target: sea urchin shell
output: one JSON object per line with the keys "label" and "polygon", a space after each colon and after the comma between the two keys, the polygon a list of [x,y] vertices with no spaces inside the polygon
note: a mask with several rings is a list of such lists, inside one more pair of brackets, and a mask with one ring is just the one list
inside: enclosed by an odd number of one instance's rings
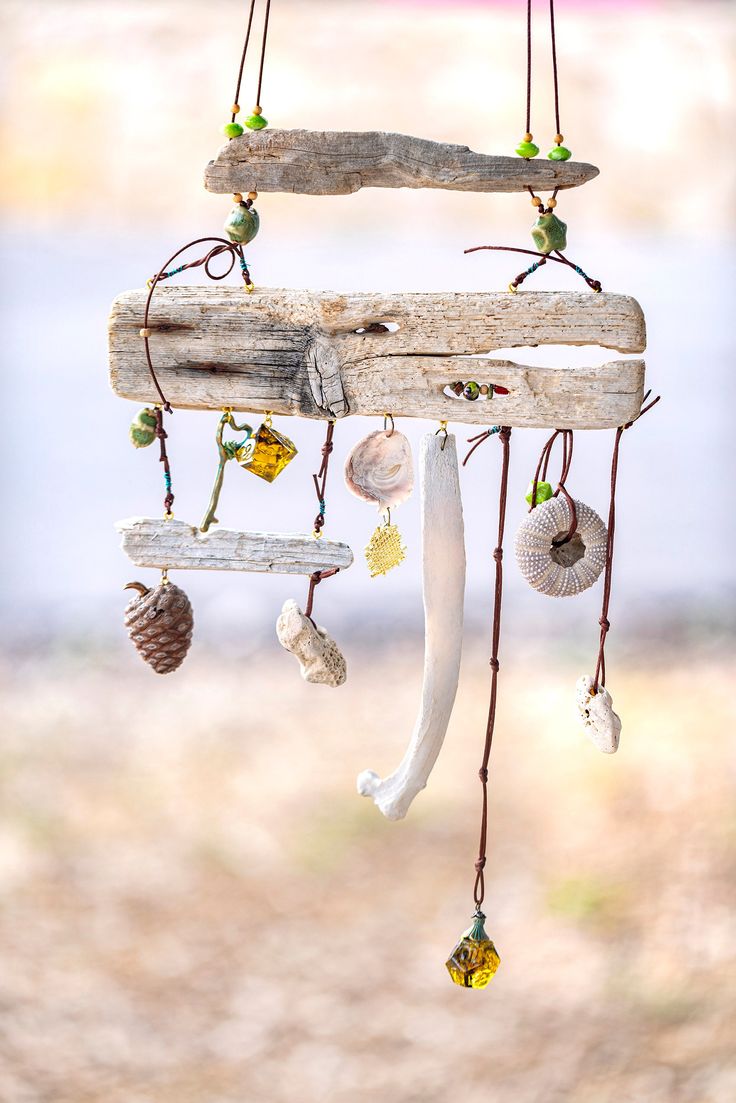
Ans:
{"label": "sea urchin shell", "polygon": [[575,533],[569,542],[555,547],[554,541],[565,535],[569,528],[571,518],[569,504],[560,495],[538,505],[531,511],[518,530],[515,543],[517,563],[524,577],[534,589],[549,596],[572,596],[582,592],[594,584],[606,564],[607,528],[597,513],[580,501],[575,501],[577,524]]}

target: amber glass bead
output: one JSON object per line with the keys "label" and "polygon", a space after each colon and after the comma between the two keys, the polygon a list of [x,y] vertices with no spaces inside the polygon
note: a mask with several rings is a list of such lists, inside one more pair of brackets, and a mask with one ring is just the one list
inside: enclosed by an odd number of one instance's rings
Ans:
{"label": "amber glass bead", "polygon": [[265,423],[259,428],[255,438],[255,448],[251,461],[244,469],[258,476],[268,482],[273,482],[297,454],[297,448],[291,440]]}
{"label": "amber glass bead", "polygon": [[460,986],[480,989],[486,987],[499,967],[500,959],[493,943],[486,934],[483,923],[485,917],[478,911],[471,926],[465,933],[455,947],[446,963],[446,967],[454,983]]}

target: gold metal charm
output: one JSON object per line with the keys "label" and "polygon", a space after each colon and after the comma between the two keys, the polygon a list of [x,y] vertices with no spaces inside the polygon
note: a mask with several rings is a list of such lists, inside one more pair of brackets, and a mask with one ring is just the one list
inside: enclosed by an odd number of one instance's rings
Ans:
{"label": "gold metal charm", "polygon": [[270,483],[278,476],[297,454],[298,450],[290,439],[273,428],[270,414],[265,420],[256,433],[254,440],[254,451],[251,459],[245,469]]}
{"label": "gold metal charm", "polygon": [[385,574],[402,563],[406,557],[406,550],[402,543],[402,539],[398,527],[390,522],[390,511],[387,511],[387,520],[375,530],[365,550],[365,558],[372,578]]}

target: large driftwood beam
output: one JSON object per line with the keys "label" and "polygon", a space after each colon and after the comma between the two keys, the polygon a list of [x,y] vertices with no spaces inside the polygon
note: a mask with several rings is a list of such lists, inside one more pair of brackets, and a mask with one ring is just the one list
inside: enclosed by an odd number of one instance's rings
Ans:
{"label": "large driftwood beam", "polygon": [[[591,368],[525,367],[508,362],[464,358],[496,349],[553,344],[597,345],[631,354],[645,347],[645,324],[639,304],[627,296],[581,292],[345,294],[259,289],[248,297],[241,288],[192,286],[157,290],[150,317],[152,356],[165,394],[176,407],[271,412],[315,418],[340,417],[350,414],[410,416],[476,424],[506,423],[514,426],[608,428],[625,422],[637,414],[643,390],[644,367],[641,361],[615,362]],[[156,402],[140,335],[146,291],[125,292],[114,302],[110,322],[110,368],[112,388],[118,396],[142,402]],[[511,392],[490,402],[468,402],[444,394],[447,384],[466,379],[497,383]],[[389,330],[374,329],[376,323],[388,324]]]}
{"label": "large driftwood beam", "polygon": [[310,575],[317,571],[335,568],[346,569],[353,563],[353,554],[349,546],[338,542],[302,534],[278,534],[258,532],[245,532],[216,528],[204,534],[195,527],[180,521],[136,517],[118,521],[115,526],[122,536],[121,547],[137,567],[161,569],[222,570],[299,575]]}
{"label": "large driftwood beam", "polygon": [[520,157],[479,154],[465,147],[388,132],[345,132],[268,129],[244,134],[224,145],[205,171],[205,188],[216,193],[253,191],[327,195],[350,194],[364,187],[399,188],[429,188],[476,192],[524,192],[529,186],[536,190],[566,189],[578,186],[598,176],[599,169],[586,163],[551,161],[545,158],[527,161]]}

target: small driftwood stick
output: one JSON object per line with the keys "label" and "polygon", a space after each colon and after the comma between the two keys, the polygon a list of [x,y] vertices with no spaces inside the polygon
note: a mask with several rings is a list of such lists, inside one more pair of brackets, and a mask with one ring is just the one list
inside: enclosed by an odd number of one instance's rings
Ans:
{"label": "small driftwood stick", "polygon": [[224,145],[205,171],[205,187],[209,192],[224,193],[256,191],[325,195],[349,194],[365,187],[398,188],[428,188],[476,192],[524,192],[529,186],[536,190],[570,189],[597,177],[599,170],[586,163],[525,160],[519,157],[479,154],[463,146],[385,132],[345,132],[267,129],[257,132],[248,132]]}
{"label": "small driftwood stick", "polygon": [[223,570],[311,576],[315,572],[338,568],[343,571],[353,563],[353,554],[348,545],[323,538],[315,539],[312,535],[245,532],[217,528],[203,535],[196,527],[179,520],[163,520],[137,517],[118,521],[115,526],[122,536],[121,547],[136,566],[160,569]]}

